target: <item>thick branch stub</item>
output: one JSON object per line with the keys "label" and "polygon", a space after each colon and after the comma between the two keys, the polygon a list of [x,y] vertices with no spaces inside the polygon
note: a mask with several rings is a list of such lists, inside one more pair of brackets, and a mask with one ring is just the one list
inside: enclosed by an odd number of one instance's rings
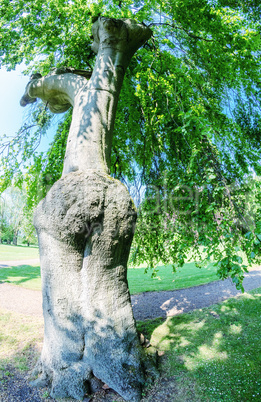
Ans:
{"label": "thick branch stub", "polygon": [[48,107],[52,113],[64,113],[72,106],[74,106],[74,98],[79,89],[87,83],[87,80],[83,76],[77,75],[68,71],[68,73],[53,73],[44,77],[37,78],[35,73],[27,85],[23,96],[20,101],[20,105],[24,107],[32,103],[36,102],[37,98],[40,98]]}
{"label": "thick branch stub", "polygon": [[151,29],[143,24],[139,23],[132,19],[115,19],[103,17],[99,17],[97,21],[93,24],[92,31],[94,39],[92,46],[92,50],[96,53],[100,50],[104,49],[107,47],[112,48],[116,50],[125,54],[129,54],[130,59],[136,51],[151,37],[152,33]]}

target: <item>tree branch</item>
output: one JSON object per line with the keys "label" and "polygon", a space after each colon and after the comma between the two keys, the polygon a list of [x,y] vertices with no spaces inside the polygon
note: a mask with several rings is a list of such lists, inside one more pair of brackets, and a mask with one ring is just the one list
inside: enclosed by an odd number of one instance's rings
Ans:
{"label": "tree branch", "polygon": [[176,25],[174,25],[167,23],[152,23],[148,25],[150,26],[148,27],[155,26],[169,26],[169,27],[178,29],[183,31],[189,36],[194,39],[202,40],[207,42],[211,42],[215,41],[213,39],[209,39],[198,36],[193,34],[189,32],[183,28]]}

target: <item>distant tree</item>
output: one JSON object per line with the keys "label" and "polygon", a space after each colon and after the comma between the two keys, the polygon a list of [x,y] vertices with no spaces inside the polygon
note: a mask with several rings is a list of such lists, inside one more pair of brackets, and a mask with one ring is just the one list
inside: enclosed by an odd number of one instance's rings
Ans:
{"label": "distant tree", "polygon": [[19,232],[21,228],[21,224],[23,217],[23,209],[24,201],[20,191],[16,188],[10,188],[3,193],[1,197],[1,211],[0,215],[1,223],[1,236],[2,242],[6,242],[9,244],[14,243],[12,244],[17,245],[17,241]]}
{"label": "distant tree", "polygon": [[8,224],[5,219],[1,215],[0,222],[0,243],[4,243],[11,244],[14,238],[14,231],[12,227],[8,225]]}
{"label": "distant tree", "polygon": [[12,244],[17,245],[18,237],[25,238],[30,242],[37,243],[36,234],[32,220],[32,215],[33,211],[27,208],[26,201],[27,194],[25,190],[14,187],[10,187],[1,194],[0,203],[0,233],[1,243],[5,242],[9,244],[14,243]]}
{"label": "distant tree", "polygon": [[33,245],[37,245],[38,243],[36,231],[33,225],[33,212],[32,210],[28,210],[26,206],[25,205],[24,211],[23,222],[22,220],[21,235],[22,243],[27,245],[28,247],[33,244]]}

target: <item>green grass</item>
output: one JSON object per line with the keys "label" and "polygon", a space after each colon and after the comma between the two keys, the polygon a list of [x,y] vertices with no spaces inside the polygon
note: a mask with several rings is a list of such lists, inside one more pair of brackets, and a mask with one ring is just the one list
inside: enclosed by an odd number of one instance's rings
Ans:
{"label": "green grass", "polygon": [[40,266],[23,265],[19,265],[21,266],[12,267],[0,268],[0,282],[8,283],[16,285],[29,289],[37,290],[41,290],[41,285]]}
{"label": "green grass", "polygon": [[39,258],[39,254],[38,247],[17,246],[0,244],[0,262],[3,261],[14,261],[28,259],[34,259]]}
{"label": "green grass", "polygon": [[261,322],[260,318],[261,304],[261,287],[251,292],[210,307],[164,320],[160,319],[143,322],[138,322],[138,329],[150,339],[152,345],[164,355],[161,359],[161,370],[164,376],[174,380],[177,390],[177,395],[187,395],[192,392],[194,401],[225,401],[232,402],[261,400]]}
{"label": "green grass", "polygon": [[16,370],[22,371],[26,371],[35,364],[41,350],[43,337],[43,319],[22,315],[0,309],[0,342],[1,346],[0,351],[0,386],[8,381],[8,378],[15,375]]}
{"label": "green grass", "polygon": [[[151,272],[144,274],[144,268],[132,268],[128,270],[128,281],[131,294],[149,291],[153,291],[170,290],[184,288],[210,282],[218,279],[214,267],[210,266],[206,268],[199,269],[192,263],[188,263],[179,271],[173,274],[171,266],[163,267],[159,267],[158,278],[151,278]],[[41,290],[40,266],[21,265],[16,267],[8,267],[0,269],[0,282],[9,283],[36,290]]]}
{"label": "green grass", "polygon": [[199,285],[211,282],[219,279],[216,273],[216,269],[211,263],[205,268],[197,268],[194,263],[187,263],[181,268],[174,274],[171,265],[158,267],[157,278],[152,278],[149,270],[145,275],[144,268],[128,268],[128,281],[131,294],[150,291],[175,290]]}

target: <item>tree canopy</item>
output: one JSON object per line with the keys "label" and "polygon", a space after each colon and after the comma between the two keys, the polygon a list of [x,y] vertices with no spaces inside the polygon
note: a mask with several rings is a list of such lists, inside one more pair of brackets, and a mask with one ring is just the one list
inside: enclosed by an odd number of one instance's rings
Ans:
{"label": "tree canopy", "polygon": [[[220,0],[121,1],[51,0],[20,1],[0,0],[0,63],[10,69],[23,62],[27,65],[26,74],[37,73],[48,74],[51,68],[64,66],[79,69],[92,70],[95,56],[91,49],[91,23],[99,15],[117,18],[133,18],[151,27],[154,36],[135,55],[126,74],[119,102],[113,140],[111,174],[123,182],[130,188],[139,207],[139,216],[131,257],[133,263],[145,263],[155,268],[158,262],[173,263],[173,267],[182,266],[187,257],[208,261],[212,259],[216,261],[221,279],[231,275],[237,287],[242,288],[243,274],[249,263],[258,260],[261,240],[260,191],[258,176],[261,172],[259,149],[260,145],[260,117],[261,83],[260,74],[261,26],[260,21],[261,7],[258,1]],[[33,208],[61,174],[66,141],[72,112],[65,113],[47,153],[37,153],[37,145],[51,123],[52,116],[40,101],[34,107],[31,121],[26,122],[13,139],[4,138],[1,145],[2,165],[0,184],[2,191],[13,183],[19,185],[26,182],[29,208]]]}

